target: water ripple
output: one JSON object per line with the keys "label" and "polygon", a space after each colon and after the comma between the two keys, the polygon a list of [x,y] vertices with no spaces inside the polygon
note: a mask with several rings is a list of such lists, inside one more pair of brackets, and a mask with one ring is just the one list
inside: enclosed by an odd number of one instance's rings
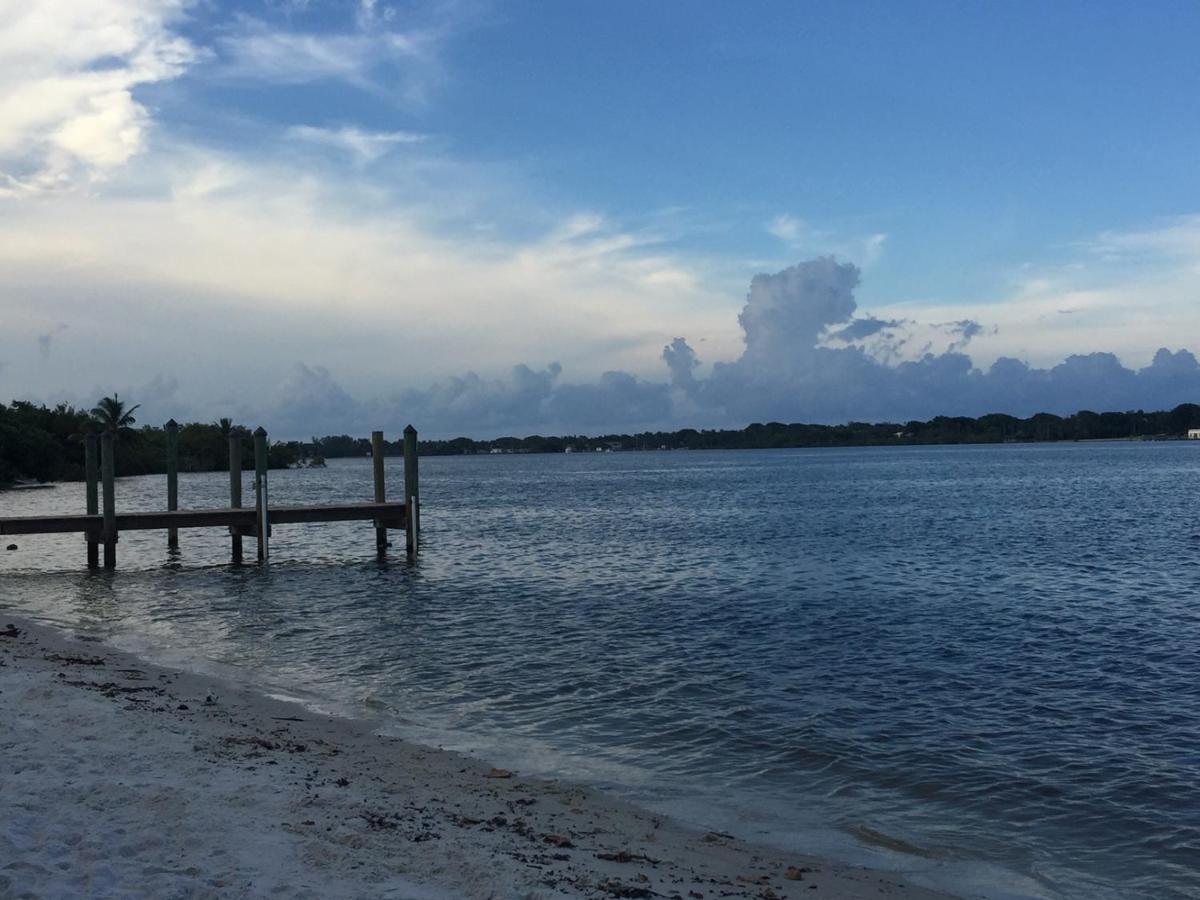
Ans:
{"label": "water ripple", "polygon": [[[267,684],[305,692],[333,707],[380,716],[395,731],[477,752],[523,770],[590,779],[707,821],[809,846],[830,827],[843,838],[822,838],[832,852],[890,854],[929,866],[926,876],[985,895],[1126,898],[1200,898],[1200,624],[1196,446],[1126,445],[485,457],[423,460],[425,551],[417,564],[372,559],[370,529],[352,525],[278,528],[269,569],[228,567],[226,535],[185,530],[180,553],[169,556],[158,533],[122,536],[118,572],[84,576],[78,537],[32,536],[0,560],[0,601],[73,625],[108,633],[161,655],[239,666]],[[356,459],[319,471],[272,473],[272,497],[282,504],[370,498],[369,468]],[[82,491],[69,484],[53,490],[0,496],[11,514],[79,510]],[[186,505],[219,505],[227,485],[221,475],[187,475],[180,487]],[[118,485],[124,509],[162,506],[162,479],[127,479]]]}

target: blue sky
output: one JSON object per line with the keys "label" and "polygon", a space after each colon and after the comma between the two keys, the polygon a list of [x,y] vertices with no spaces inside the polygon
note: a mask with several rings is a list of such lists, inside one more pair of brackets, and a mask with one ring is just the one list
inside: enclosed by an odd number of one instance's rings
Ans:
{"label": "blue sky", "polygon": [[[581,207],[631,222],[673,208],[695,216],[695,231],[679,238],[686,247],[719,255],[768,256],[778,252],[764,237],[764,223],[787,214],[838,234],[887,233],[891,251],[872,274],[870,294],[891,301],[929,293],[984,297],[1012,265],[1052,259],[1097,233],[1188,213],[1200,191],[1200,53],[1200,8],[1193,4],[753,3],[539,3],[470,4],[453,13],[415,13],[416,26],[446,30],[435,71],[408,76],[405,65],[377,67],[380,93],[337,82],[284,85],[197,83],[193,95],[212,108],[240,110],[264,125],[312,124],[428,134],[458,161],[508,169],[525,182],[532,211],[551,215]],[[258,14],[300,30],[344,32],[354,4],[312,4],[281,14],[268,3]],[[388,95],[387,83],[409,77],[429,81],[419,102]],[[233,8],[205,17],[204,28],[219,27]]]}
{"label": "blue sky", "polygon": [[[1194,306],[1200,287],[1200,7],[1193,3],[579,3],[272,0],[237,4],[180,0],[47,0],[32,11],[14,5],[0,31],[0,206],[0,293],[9,321],[0,342],[0,393],[89,401],[94,392],[123,387],[172,415],[304,416],[361,428],[405,402],[440,420],[432,397],[453,398],[474,372],[481,387],[470,415],[520,394],[513,365],[553,374],[553,385],[599,385],[606,370],[668,389],[663,345],[686,337],[704,378],[739,362],[752,339],[739,322],[752,277],[829,254],[858,268],[849,315],[897,324],[852,349],[889,367],[960,352],[983,374],[1002,356],[1048,371],[1071,355],[1112,351],[1132,371],[1149,365],[1157,349],[1194,347]],[[676,396],[637,415],[736,421],[750,411],[685,402]],[[491,428],[564,426],[562,404],[542,403],[487,420]],[[813,382],[788,359],[778,362],[798,383],[763,387],[764,396],[804,395]],[[789,404],[780,417],[853,417],[853,409]],[[253,373],[273,399],[246,399],[247,349],[259,347]],[[835,320],[794,338],[828,347]],[[1097,383],[1092,406],[1134,400]],[[113,327],[113,319],[139,323],[135,335]],[[808,293],[771,302],[812,304]],[[475,421],[446,415],[449,430]],[[357,416],[335,422],[339,404]]]}

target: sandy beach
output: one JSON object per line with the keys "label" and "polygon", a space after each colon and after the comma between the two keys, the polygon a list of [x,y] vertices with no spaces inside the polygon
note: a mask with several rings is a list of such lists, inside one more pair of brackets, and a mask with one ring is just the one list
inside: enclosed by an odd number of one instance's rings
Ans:
{"label": "sandy beach", "polygon": [[113,649],[84,634],[67,634],[5,614],[0,624],[0,894],[7,897],[163,897],[630,898],[931,898],[948,896],[903,883],[896,876],[752,846],[722,833],[695,831],[587,788],[525,778],[464,756],[375,734],[368,723],[326,717],[214,678],[165,669]]}

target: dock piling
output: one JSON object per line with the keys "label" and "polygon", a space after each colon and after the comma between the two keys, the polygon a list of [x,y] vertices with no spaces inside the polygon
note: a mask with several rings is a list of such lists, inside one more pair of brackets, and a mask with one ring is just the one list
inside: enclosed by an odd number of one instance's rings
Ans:
{"label": "dock piling", "polygon": [[[374,482],[374,503],[386,503],[386,496],[383,445],[383,431],[373,431],[371,435]],[[387,528],[383,526],[382,522],[376,522],[376,550],[379,555],[385,555],[387,547]]]}
{"label": "dock piling", "polygon": [[116,565],[116,545],[118,540],[115,507],[115,452],[113,431],[109,430],[104,432],[100,439],[100,448],[103,509],[103,525],[102,536],[104,547],[104,568],[113,569]]}
{"label": "dock piling", "polygon": [[254,433],[255,469],[257,553],[259,562],[266,562],[269,558],[268,480],[268,464],[267,431],[260,425]]}
{"label": "dock piling", "polygon": [[418,551],[420,526],[417,440],[417,430],[410,424],[404,428],[404,470],[406,517],[406,544],[408,554],[414,554]]}
{"label": "dock piling", "polygon": [[[94,516],[99,514],[99,457],[99,437],[94,433],[87,433],[84,439],[85,462],[86,504],[86,515]],[[99,545],[94,532],[86,532],[87,566],[89,570],[99,569]]]}
{"label": "dock piling", "polygon": [[[242,563],[244,536],[255,535],[258,539],[258,559],[263,563],[269,562],[271,525],[356,521],[371,523],[376,533],[376,550],[381,555],[386,552],[388,530],[406,529],[406,546],[411,559],[419,551],[420,501],[417,466],[417,432],[411,425],[404,430],[404,497],[388,502],[386,494],[383,432],[372,432],[374,499],[370,502],[270,506],[268,486],[269,444],[266,430],[261,426],[254,431],[255,501],[253,508],[243,505],[242,466],[245,431],[229,432],[230,506],[219,508],[178,508],[178,484],[175,477],[169,478],[167,510],[116,511],[115,495],[117,432],[113,430],[84,436],[84,463],[86,512],[30,516],[0,516],[0,535],[77,533],[85,536],[88,569],[115,569],[119,534],[126,531],[167,531],[172,534],[187,528],[222,528],[231,535],[233,562]],[[170,440],[171,475],[177,476],[177,444]]]}
{"label": "dock piling", "polygon": [[[230,505],[232,509],[242,508],[242,440],[240,432],[232,431],[228,437],[229,451]],[[235,527],[231,527],[231,554],[233,563],[240,564],[243,560],[243,546],[242,535]]]}
{"label": "dock piling", "polygon": [[[178,509],[178,423],[172,418],[165,425],[167,453],[167,511],[174,511]],[[178,546],[178,530],[174,528],[168,528],[168,548],[175,550]]]}

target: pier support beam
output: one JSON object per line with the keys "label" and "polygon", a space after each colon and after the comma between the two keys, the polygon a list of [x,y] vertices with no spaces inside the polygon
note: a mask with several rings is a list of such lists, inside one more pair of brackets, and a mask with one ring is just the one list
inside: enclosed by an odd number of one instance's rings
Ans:
{"label": "pier support beam", "polygon": [[104,432],[100,439],[100,448],[103,509],[103,523],[102,536],[104,548],[103,562],[105,569],[113,569],[116,565],[116,547],[118,538],[115,517],[115,436],[111,430]]}
{"label": "pier support beam", "polygon": [[[165,425],[167,457],[167,511],[174,511],[178,509],[178,423],[172,418]],[[171,527],[168,531],[168,549],[178,549],[178,530]]]}
{"label": "pier support beam", "polygon": [[[88,516],[99,515],[99,437],[93,433],[88,433],[84,438],[85,460],[86,512]],[[99,546],[94,533],[87,533],[86,537],[87,555],[87,566],[89,570],[99,569]]]}
{"label": "pier support beam", "polygon": [[[371,435],[374,482],[374,500],[377,504],[386,502],[386,496],[383,445],[383,431],[373,431]],[[385,555],[387,547],[387,529],[377,522],[376,529],[376,550],[379,555]]]}
{"label": "pier support beam", "polygon": [[[229,451],[230,507],[236,509],[242,507],[242,438],[240,432],[232,431],[228,437]],[[240,564],[243,560],[243,545],[242,536],[236,528],[231,528],[231,557],[233,563]]]}
{"label": "pier support beam", "polygon": [[418,463],[417,450],[417,431],[410,423],[404,430],[404,472],[406,515],[407,526],[406,533],[407,552],[412,555],[418,552],[420,525]]}
{"label": "pier support beam", "polygon": [[268,479],[268,462],[267,431],[260,425],[254,433],[256,510],[257,554],[259,562],[267,562],[269,557]]}

